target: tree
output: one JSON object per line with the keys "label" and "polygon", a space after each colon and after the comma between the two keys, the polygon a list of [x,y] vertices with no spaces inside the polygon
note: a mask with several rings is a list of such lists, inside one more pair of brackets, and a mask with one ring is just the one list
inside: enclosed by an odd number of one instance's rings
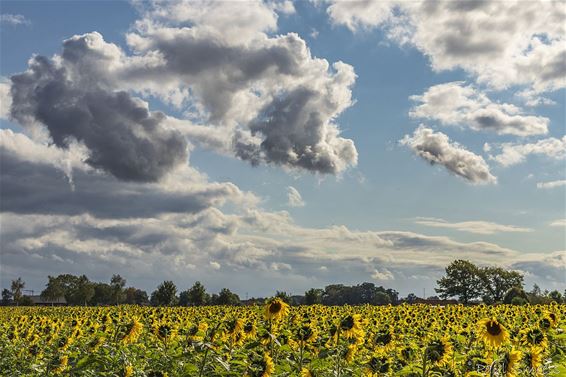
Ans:
{"label": "tree", "polygon": [[94,286],[85,275],[81,275],[81,276],[75,279],[69,290],[66,295],[67,302],[73,305],[87,305],[91,300],[94,295]]}
{"label": "tree", "polygon": [[200,306],[206,305],[210,300],[210,296],[206,292],[205,288],[201,282],[197,281],[190,289],[181,294],[186,293],[183,298],[183,304],[180,299],[181,305],[185,305]]}
{"label": "tree", "polygon": [[325,290],[312,288],[305,292],[305,304],[308,305],[321,304],[322,302],[322,296]]}
{"label": "tree", "polygon": [[43,300],[48,301],[52,303],[58,300],[64,296],[65,292],[64,288],[58,279],[52,276],[48,276],[48,282],[46,286],[46,289],[42,291],[40,295]]}
{"label": "tree", "polygon": [[12,280],[11,285],[11,289],[13,301],[17,304],[18,306],[22,298],[22,291],[24,287],[25,289],[25,283],[20,276],[17,280]]}
{"label": "tree", "polygon": [[124,301],[126,304],[145,305],[149,304],[149,299],[146,291],[141,290],[134,287],[129,287],[124,290],[125,297],[125,301]]}
{"label": "tree", "polygon": [[288,304],[292,303],[291,302],[291,297],[287,292],[283,291],[276,291],[276,293],[275,297],[279,298],[280,299],[284,302]]}
{"label": "tree", "polygon": [[95,285],[89,281],[86,275],[78,276],[67,274],[62,274],[54,278],[54,277],[49,276],[49,280],[46,289],[41,293],[46,297],[50,297],[52,300],[61,297],[61,292],[69,305],[87,305],[92,299],[95,293]]}
{"label": "tree", "polygon": [[523,287],[523,275],[516,271],[507,271],[500,267],[485,267],[480,269],[479,270],[479,275],[482,282],[482,286],[483,290],[482,295],[484,302],[490,304],[492,303],[501,302],[506,292],[513,287]]}
{"label": "tree", "polygon": [[407,297],[406,298],[407,303],[411,304],[415,302],[418,298],[415,293],[409,293]]}
{"label": "tree", "polygon": [[[522,302],[528,303],[530,302],[528,297],[524,290],[522,288],[518,287],[511,287],[505,294],[503,298],[503,302],[506,304],[510,304],[514,302],[517,303],[517,302],[524,303]],[[520,301],[516,299],[521,299]]]}
{"label": "tree", "polygon": [[549,297],[551,301],[553,301],[557,303],[561,303],[563,302],[563,298],[561,293],[559,291],[555,290],[554,290],[550,292],[548,296]]}
{"label": "tree", "polygon": [[117,274],[116,274],[112,276],[110,286],[111,284],[112,290],[112,302],[116,304],[117,305],[124,301],[125,297],[124,292],[124,288],[126,284],[126,280],[119,275]]}
{"label": "tree", "polygon": [[219,305],[240,305],[240,299],[238,295],[232,292],[227,288],[223,288],[219,293],[217,297],[215,302],[212,304]]}
{"label": "tree", "polygon": [[387,293],[383,292],[376,292],[376,293],[372,299],[372,300],[371,304],[376,305],[384,305],[391,304],[391,299],[389,295]]}
{"label": "tree", "polygon": [[154,292],[152,292],[150,301],[152,305],[157,306],[173,306],[177,304],[178,300],[176,295],[177,289],[176,285],[171,281],[165,281],[160,284]]}
{"label": "tree", "polygon": [[12,300],[12,292],[6,288],[2,290],[2,305],[9,305]]}
{"label": "tree", "polygon": [[482,281],[479,275],[479,268],[467,260],[456,260],[446,267],[446,276],[437,281],[439,288],[434,289],[444,299],[451,297],[458,297],[459,301],[465,304],[469,303],[470,301],[479,297],[482,292]]}
{"label": "tree", "polygon": [[109,305],[113,303],[113,288],[109,284],[105,283],[93,283],[94,293],[92,299],[91,297],[90,304],[93,305]]}

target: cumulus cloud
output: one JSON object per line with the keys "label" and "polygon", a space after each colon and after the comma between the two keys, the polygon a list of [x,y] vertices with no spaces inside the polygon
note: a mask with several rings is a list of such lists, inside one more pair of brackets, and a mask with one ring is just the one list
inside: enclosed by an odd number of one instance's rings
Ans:
{"label": "cumulus cloud", "polygon": [[[351,89],[356,77],[352,66],[341,62],[330,64],[327,60],[313,57],[304,40],[294,33],[271,36],[267,33],[276,30],[277,13],[290,10],[287,3],[241,2],[180,2],[153,3],[127,37],[128,46],[135,51],[135,56],[128,56],[103,42],[89,43],[87,53],[81,49],[82,56],[101,56],[103,51],[114,51],[105,55],[113,57],[113,64],[107,63],[112,80],[139,92],[153,94],[180,108],[186,109],[195,125],[217,126],[222,130],[223,140],[214,139],[214,147],[228,147],[232,154],[253,164],[268,163],[320,173],[337,174],[357,163],[357,152],[352,140],[341,137],[335,119],[353,103]],[[91,34],[78,38],[95,39]],[[234,21],[233,14],[238,14],[238,21]]]}
{"label": "cumulus cloud", "polygon": [[291,186],[290,185],[287,189],[288,206],[293,207],[304,207],[306,203],[304,201],[299,191],[295,188]]}
{"label": "cumulus cloud", "polygon": [[31,21],[26,18],[22,15],[18,14],[0,14],[0,24],[17,25],[27,25],[31,24]]}
{"label": "cumulus cloud", "polygon": [[500,134],[523,136],[547,134],[549,119],[541,116],[523,115],[521,109],[514,105],[505,103],[494,103],[486,95],[475,88],[462,82],[451,82],[433,86],[421,95],[415,95],[410,98],[418,104],[410,110],[410,117],[416,118],[436,120],[445,125],[458,125],[465,126],[477,131],[488,131]]}
{"label": "cumulus cloud", "polygon": [[75,140],[85,145],[89,152],[86,162],[93,167],[102,169],[121,179],[135,181],[157,181],[167,173],[187,161],[187,151],[186,142],[180,133],[165,128],[163,122],[165,115],[160,112],[149,112],[147,103],[132,97],[127,92],[111,92],[99,87],[96,83],[88,83],[83,80],[74,80],[64,64],[68,62],[63,56],[63,64],[41,56],[35,56],[30,60],[27,72],[12,76],[11,94],[12,98],[11,116],[22,125],[31,127],[38,123],[46,126],[55,145],[61,148],[68,148],[69,144]]}
{"label": "cumulus cloud", "polygon": [[473,153],[456,143],[450,141],[447,135],[435,131],[422,125],[414,131],[413,135],[407,135],[399,142],[403,145],[407,146],[417,155],[433,165],[437,164],[442,166],[452,173],[463,178],[473,184],[493,184],[497,183],[497,178],[491,174],[488,165],[482,157]]}
{"label": "cumulus cloud", "polygon": [[443,219],[431,218],[422,217],[416,219],[415,223],[422,225],[433,227],[451,229],[477,234],[491,235],[506,232],[532,232],[533,230],[529,228],[519,227],[511,225],[506,225],[485,221],[473,221],[453,222],[449,222]]}
{"label": "cumulus cloud", "polygon": [[557,90],[566,86],[566,46],[565,42],[566,30],[564,22],[566,11],[560,2],[548,1],[410,1],[363,1],[354,3],[333,0],[327,11],[333,23],[345,25],[353,30],[377,27],[383,28],[390,39],[402,44],[408,44],[417,48],[430,59],[433,70],[444,70],[461,68],[475,75],[479,81],[496,88],[503,88],[513,85],[527,85],[537,92]]}
{"label": "cumulus cloud", "polygon": [[[129,55],[115,44],[106,42],[98,32],[74,36],[64,41],[62,53],[51,60],[41,57],[32,58],[28,72],[13,77],[12,93],[15,99],[12,115],[20,122],[47,122],[40,106],[45,106],[38,97],[55,88],[54,82],[59,83],[50,106],[63,101],[57,117],[70,121],[78,116],[82,122],[73,135],[68,135],[69,128],[64,125],[47,125],[52,133],[60,139],[72,136],[89,145],[93,165],[100,165],[121,178],[140,180],[155,180],[186,156],[178,153],[184,146],[172,130],[166,129],[165,125],[181,125],[187,136],[196,135],[195,145],[235,156],[254,164],[267,163],[324,174],[338,174],[357,163],[357,151],[352,140],[342,137],[335,119],[353,103],[351,89],[356,77],[352,66],[341,62],[330,64],[327,60],[313,57],[304,40],[294,33],[272,36],[266,33],[276,30],[278,13],[290,13],[292,3],[182,1],[140,4],[143,16],[126,36],[128,46],[134,53]],[[128,144],[131,155],[139,155],[140,149],[148,148],[154,163],[147,172],[127,171],[100,160],[105,154],[111,161],[115,146],[109,151],[100,151],[99,135],[86,135],[84,131],[88,124],[102,121],[83,111],[108,107],[115,114],[118,101],[129,101],[120,117],[119,127],[112,125],[111,129],[130,133],[134,123],[143,132],[151,132],[157,135],[121,135],[120,140],[134,137]],[[125,98],[121,91],[136,92],[144,96],[155,96],[182,111],[187,118],[178,123],[158,112],[141,111],[139,100]],[[214,136],[205,136],[209,127]],[[77,99],[66,101],[69,94]],[[132,119],[133,111],[139,119]]]}
{"label": "cumulus cloud", "polygon": [[566,180],[557,180],[553,181],[543,182],[538,182],[537,184],[537,188],[542,189],[550,189],[559,187],[566,186]]}
{"label": "cumulus cloud", "polygon": [[533,143],[524,143],[526,144],[514,143],[488,144],[483,148],[490,151],[497,152],[497,154],[490,155],[490,159],[505,167],[515,165],[523,162],[531,155],[536,155],[543,156],[549,159],[556,160],[564,160],[566,157],[566,135],[561,138],[562,139],[553,137],[539,140]]}

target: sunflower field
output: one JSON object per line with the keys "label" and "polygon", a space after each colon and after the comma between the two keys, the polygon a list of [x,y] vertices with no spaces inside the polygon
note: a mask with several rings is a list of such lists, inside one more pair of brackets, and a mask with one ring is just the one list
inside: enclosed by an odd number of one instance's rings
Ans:
{"label": "sunflower field", "polygon": [[332,307],[318,305],[291,307],[278,299],[271,299],[264,306],[222,307],[150,307],[128,306],[106,307],[0,307],[0,376],[117,376],[121,377],[196,376],[338,376],[566,376],[566,305],[488,306],[483,305],[467,307],[459,305],[442,307],[423,305]]}

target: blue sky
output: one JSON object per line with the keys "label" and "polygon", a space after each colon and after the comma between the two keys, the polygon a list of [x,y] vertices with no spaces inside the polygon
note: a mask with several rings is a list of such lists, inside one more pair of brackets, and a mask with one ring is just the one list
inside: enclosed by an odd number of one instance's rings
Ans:
{"label": "blue sky", "polygon": [[[182,289],[198,279],[213,291],[228,285],[240,294],[267,295],[279,288],[296,293],[335,282],[352,283],[370,281],[408,293],[432,290],[445,265],[452,259],[469,259],[478,264],[496,264],[525,272],[528,287],[534,282],[549,290],[566,287],[566,196],[565,81],[563,7],[558,3],[480,3],[465,10],[451,5],[432,10],[417,2],[346,3],[324,2],[59,2],[1,2],[0,69],[2,80],[2,285],[21,275],[33,290],[42,288],[48,274],[85,273],[93,280],[106,280],[119,271],[130,283],[150,290],[165,278],[173,278]],[[126,105],[139,110],[138,98],[146,102],[150,111],[162,111],[165,119],[132,120],[122,106],[112,107],[118,92],[127,94]],[[56,96],[38,93],[57,79],[44,67],[32,69],[31,56],[44,56],[68,81]],[[103,111],[89,122],[73,117],[74,110],[96,106]],[[303,114],[317,114],[318,123],[292,118],[282,105],[290,103]],[[142,138],[127,139],[146,121],[156,123]],[[123,193],[134,193],[131,207],[121,205]],[[246,144],[256,160],[243,155],[238,143]],[[224,50],[214,60],[206,61],[218,45]],[[273,71],[256,71],[262,58]],[[172,152],[185,141],[188,154]],[[466,34],[453,26],[459,23],[468,27]],[[529,20],[528,11],[536,11],[535,23]],[[488,23],[494,32],[484,32]]]}

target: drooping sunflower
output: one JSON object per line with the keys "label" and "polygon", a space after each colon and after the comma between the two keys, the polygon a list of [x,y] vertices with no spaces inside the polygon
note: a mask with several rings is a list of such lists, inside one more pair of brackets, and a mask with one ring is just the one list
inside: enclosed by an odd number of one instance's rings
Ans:
{"label": "drooping sunflower", "polygon": [[271,298],[265,305],[265,318],[268,320],[273,320],[277,321],[287,316],[289,312],[289,305],[280,299],[278,298]]}
{"label": "drooping sunflower", "polygon": [[523,353],[522,360],[526,367],[531,370],[537,372],[540,368],[542,364],[542,355],[543,349],[539,347],[532,347],[527,351]]}
{"label": "drooping sunflower", "polygon": [[391,359],[382,353],[377,353],[373,355],[365,365],[364,376],[369,377],[374,377],[381,376],[385,375],[389,373],[391,369],[392,363]]}
{"label": "drooping sunflower", "polygon": [[134,318],[131,323],[127,326],[124,336],[122,339],[122,343],[126,345],[129,344],[135,343],[141,334],[143,329],[143,325],[136,319],[138,318]]}
{"label": "drooping sunflower", "polygon": [[492,347],[498,347],[509,340],[509,334],[505,327],[497,320],[494,318],[485,318],[480,320],[478,324],[478,335],[483,342],[488,345]]}
{"label": "drooping sunflower", "polygon": [[516,368],[520,359],[522,355],[521,351],[516,350],[512,349],[504,353],[501,361],[502,367],[503,372],[505,377],[515,377],[517,376],[516,372]]}
{"label": "drooping sunflower", "polygon": [[451,344],[447,337],[442,338],[437,338],[432,340],[428,342],[425,351],[425,355],[427,359],[437,366],[441,366],[447,364],[451,358],[453,353],[453,349]]}
{"label": "drooping sunflower", "polygon": [[61,374],[67,368],[68,362],[68,356],[64,355],[62,356],[60,356],[55,362],[56,366],[53,371],[56,374]]}
{"label": "drooping sunflower", "polygon": [[275,368],[274,365],[272,358],[267,353],[264,355],[263,364],[263,368],[262,372],[261,377],[270,377],[273,373]]}

